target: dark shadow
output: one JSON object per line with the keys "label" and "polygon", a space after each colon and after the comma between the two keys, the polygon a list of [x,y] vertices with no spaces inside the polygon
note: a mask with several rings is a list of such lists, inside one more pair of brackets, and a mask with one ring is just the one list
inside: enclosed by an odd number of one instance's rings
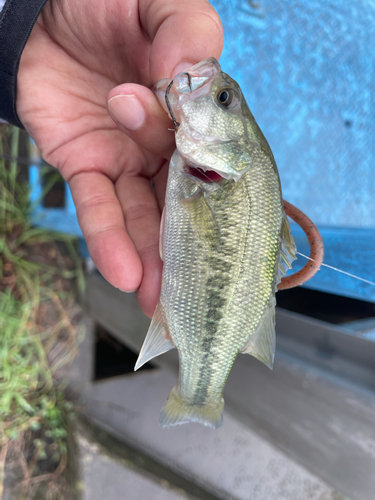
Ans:
{"label": "dark shadow", "polygon": [[65,208],[65,182],[61,175],[56,170],[51,167],[51,171],[45,172],[42,177],[42,188],[44,189],[51,184],[49,183],[53,181],[52,187],[48,191],[43,198],[42,202],[42,206],[46,208]]}
{"label": "dark shadow", "polygon": [[375,304],[373,303],[359,300],[301,287],[297,287],[292,289],[280,291],[276,294],[277,306],[290,311],[295,312],[317,319],[333,324],[339,324],[367,318],[375,317]]}
{"label": "dark shadow", "polygon": [[[139,355],[119,342],[102,327],[96,324],[95,335],[94,376],[95,381],[107,379],[113,377],[130,373],[134,373],[134,367]],[[156,367],[150,363],[146,363],[137,371],[154,369]]]}

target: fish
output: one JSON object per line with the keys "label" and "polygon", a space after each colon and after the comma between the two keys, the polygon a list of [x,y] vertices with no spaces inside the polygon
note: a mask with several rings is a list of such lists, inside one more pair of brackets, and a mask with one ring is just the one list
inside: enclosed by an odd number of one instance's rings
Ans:
{"label": "fish", "polygon": [[178,74],[173,80],[164,79],[156,84],[155,91],[160,102],[175,123],[176,149],[170,161],[165,202],[161,226],[160,251],[163,264],[161,294],[134,370],[151,359],[177,347],[179,360],[179,379],[161,410],[159,421],[164,428],[193,421],[216,429],[222,424],[224,407],[223,390],[232,365],[239,353],[250,354],[272,369],[275,349],[275,295],[277,284],[296,258],[296,248],[284,210],[280,179],[272,152],[249,108],[238,84],[222,70],[217,60],[211,57]]}

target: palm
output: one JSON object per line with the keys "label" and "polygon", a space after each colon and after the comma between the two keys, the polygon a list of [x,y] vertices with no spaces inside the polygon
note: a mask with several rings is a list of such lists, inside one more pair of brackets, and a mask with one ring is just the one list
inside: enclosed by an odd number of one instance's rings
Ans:
{"label": "palm", "polygon": [[[75,168],[82,168],[82,160],[94,155],[95,160],[87,168],[105,168],[105,172],[111,179],[121,172],[130,147],[140,153],[140,149],[119,130],[107,112],[107,95],[112,88],[126,82],[139,83],[148,87],[151,83],[149,71],[149,55],[151,44],[143,37],[138,23],[132,18],[127,21],[136,25],[136,42],[139,46],[136,60],[141,62],[142,72],[138,70],[134,55],[131,51],[121,52],[118,47],[123,47],[125,51],[129,44],[127,39],[129,31],[120,26],[97,26],[95,15],[103,2],[90,0],[90,10],[82,4],[81,17],[73,16],[69,4],[61,6],[66,9],[58,11],[56,3],[48,3],[35,27],[28,47],[30,55],[27,88],[33,87],[34,91],[33,100],[29,96],[18,107],[24,123],[38,143],[46,160],[61,169],[63,175],[69,179],[75,172]],[[107,38],[105,29],[120,33],[126,32],[123,39]],[[120,1],[105,2],[108,9],[111,3],[114,10]],[[73,151],[76,156],[73,160],[73,166],[69,160]],[[86,15],[91,12],[95,17],[88,19]],[[21,97],[23,90],[22,85],[18,91]],[[137,10],[132,5],[135,15]],[[40,45],[40,37],[44,43]],[[86,50],[89,43],[90,51]]]}
{"label": "palm", "polygon": [[[149,181],[159,173],[173,149],[173,135],[167,129],[168,120],[148,89],[157,79],[167,76],[179,60],[171,60],[172,66],[165,63],[166,37],[178,28],[173,22],[169,27],[163,0],[106,0],[68,0],[64,1],[50,0],[43,9],[22,56],[18,80],[17,110],[21,120],[41,150],[45,159],[60,170],[63,176],[70,184],[80,223],[91,254],[100,271],[114,286],[129,291],[138,288],[138,299],[146,314],[152,314],[160,288],[161,265],[157,248],[161,204],[165,185],[165,176],[162,171],[155,181],[159,202],[155,197]],[[110,94],[129,93],[137,95],[148,109],[145,125],[138,131],[120,130],[109,115],[107,109],[107,97],[112,88],[127,82]],[[220,29],[214,42],[197,51],[197,59],[217,54],[221,47]],[[211,15],[212,9],[205,4]],[[180,0],[178,7],[184,6]]]}

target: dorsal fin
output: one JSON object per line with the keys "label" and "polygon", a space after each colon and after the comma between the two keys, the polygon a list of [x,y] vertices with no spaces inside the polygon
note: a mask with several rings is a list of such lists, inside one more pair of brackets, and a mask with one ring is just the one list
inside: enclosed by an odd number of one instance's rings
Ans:
{"label": "dorsal fin", "polygon": [[289,222],[287,217],[285,213],[284,213],[281,230],[281,245],[276,284],[280,282],[282,277],[285,275],[288,270],[292,268],[292,262],[297,259],[296,255],[297,249],[290,228]]}
{"label": "dorsal fin", "polygon": [[157,305],[148,331],[138,358],[135,366],[134,371],[138,370],[141,366],[153,358],[162,354],[175,347],[172,342],[164,321],[162,311],[162,306],[159,301]]}
{"label": "dorsal fin", "polygon": [[276,301],[274,297],[272,297],[270,306],[266,310],[260,323],[256,331],[250,337],[247,343],[240,351],[240,353],[252,355],[262,362],[272,370],[276,343],[275,326],[275,309]]}

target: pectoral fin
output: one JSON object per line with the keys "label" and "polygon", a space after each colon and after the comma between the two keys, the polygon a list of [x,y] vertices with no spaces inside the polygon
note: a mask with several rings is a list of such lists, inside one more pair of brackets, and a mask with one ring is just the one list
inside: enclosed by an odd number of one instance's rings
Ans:
{"label": "pectoral fin", "polygon": [[134,369],[134,371],[138,370],[141,366],[153,358],[170,350],[175,347],[172,342],[170,336],[163,320],[162,307],[159,301],[156,308],[147,334]]}
{"label": "pectoral fin", "polygon": [[247,342],[247,344],[239,351],[244,354],[250,354],[262,362],[272,370],[276,343],[275,326],[275,306],[276,302],[273,297],[272,303],[265,313],[257,329]]}
{"label": "pectoral fin", "polygon": [[289,222],[287,218],[286,214],[284,214],[281,231],[281,245],[279,261],[278,269],[278,273],[276,283],[278,284],[281,280],[288,270],[292,268],[292,262],[297,259],[296,255],[297,249],[295,244],[294,239],[291,233]]}

